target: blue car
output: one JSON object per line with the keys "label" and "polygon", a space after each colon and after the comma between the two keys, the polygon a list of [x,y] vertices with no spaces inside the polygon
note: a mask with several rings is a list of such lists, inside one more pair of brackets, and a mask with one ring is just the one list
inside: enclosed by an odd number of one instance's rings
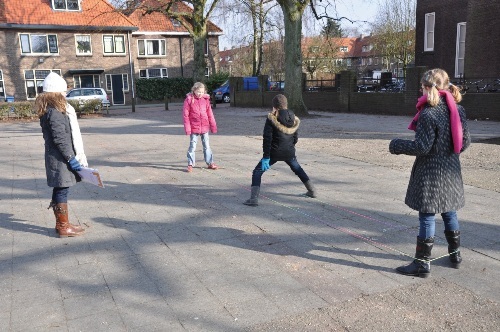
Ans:
{"label": "blue car", "polygon": [[215,101],[218,102],[230,103],[229,84],[229,80],[228,80],[225,82],[218,88],[213,91]]}
{"label": "blue car", "polygon": [[[213,95],[216,102],[220,102],[229,103],[230,101],[230,94],[229,79],[218,88],[213,91]],[[254,91],[259,89],[258,81],[258,77],[243,77],[243,90],[248,91]],[[267,84],[267,88],[270,89],[270,83],[268,79]]]}

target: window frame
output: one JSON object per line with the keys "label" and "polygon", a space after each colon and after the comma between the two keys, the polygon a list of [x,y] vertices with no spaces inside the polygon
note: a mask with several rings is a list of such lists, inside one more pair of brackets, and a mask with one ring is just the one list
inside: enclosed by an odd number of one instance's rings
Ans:
{"label": "window frame", "polygon": [[101,88],[100,75],[98,74],[91,74],[83,75],[77,74],[79,75],[73,75],[74,88],[82,88],[81,83],[81,76],[88,76],[92,75],[93,77],[93,88]]}
{"label": "window frame", "polygon": [[[45,77],[52,72],[54,72],[61,76],[61,69],[25,69],[23,72],[23,77],[25,89],[27,100],[35,100],[39,93],[43,92],[43,90],[39,92],[38,90],[42,88]],[[34,89],[34,97],[29,97],[29,91],[30,87]],[[37,71],[40,75],[41,72],[47,72],[46,76],[41,76],[37,77]],[[32,73],[28,79],[27,76],[28,72]],[[33,83],[33,86],[28,86],[28,82]]]}
{"label": "window frame", "polygon": [[348,46],[340,46],[339,49],[339,51],[343,53],[347,53],[348,51]]}
{"label": "window frame", "polygon": [[[435,27],[436,19],[435,12],[430,12],[432,13],[426,13],[425,15],[424,36],[424,52],[430,52],[434,51],[435,41]],[[433,18],[432,29],[431,31],[431,29],[429,21],[430,16],[431,17]],[[432,43],[432,47],[428,47],[429,39],[431,35]]]}
{"label": "window frame", "polygon": [[72,2],[76,2],[76,3],[78,7],[77,9],[70,9],[68,5],[68,0],[61,0],[59,1],[64,2],[65,7],[63,8],[56,8],[55,4],[56,2],[56,0],[51,0],[52,9],[56,11],[81,11],[81,1],[79,0],[69,0]]}
{"label": "window frame", "polygon": [[[59,55],[59,47],[58,38],[57,34],[30,33],[19,33],[20,48],[22,56],[42,56]],[[40,36],[45,36],[45,40],[47,52],[33,52],[33,36],[42,37]],[[55,45],[51,45],[50,36],[56,39],[51,41],[55,43],[56,52],[52,52],[51,49]],[[25,52],[25,48],[26,46],[29,48],[29,52]],[[23,36],[26,36],[28,39],[23,41]],[[28,43],[28,45],[25,44],[26,40]]]}
{"label": "window frame", "polygon": [[205,77],[210,77],[210,68],[209,67],[205,67]]}
{"label": "window frame", "polygon": [[[147,68],[139,70],[139,78],[149,79],[152,78],[168,78],[168,68],[164,67],[156,67],[154,68]],[[150,70],[160,70],[160,76],[150,76]],[[145,75],[142,75],[143,72],[145,72]],[[165,76],[164,74],[165,72]]]}
{"label": "window frame", "polygon": [[[166,39],[138,39],[137,41],[137,45],[138,57],[166,57]],[[147,49],[148,51],[148,42],[156,42],[154,41],[158,42],[158,47],[159,53],[158,55],[154,54],[148,54]],[[143,53],[141,53],[141,49],[140,44],[142,43],[143,45]],[[163,50],[163,55],[162,53]]]}
{"label": "window frame", "polygon": [[207,56],[209,55],[209,39],[208,36],[205,40],[204,51],[204,55]]}
{"label": "window frame", "polygon": [[[74,35],[75,39],[75,43],[76,55],[79,56],[92,56],[92,38],[90,34],[76,34]],[[90,52],[88,53],[80,53],[79,50],[78,37],[84,37],[87,36],[89,37]]]}
{"label": "window frame", "polygon": [[[455,67],[455,78],[460,78],[464,76],[464,68],[466,40],[465,41],[466,35],[466,22],[458,22],[457,25],[456,46]],[[463,35],[463,39],[462,41],[461,27],[465,28],[464,29]],[[463,56],[464,57],[460,58],[460,54],[462,49]],[[461,60],[461,64],[460,66],[460,62]]]}
{"label": "window frame", "polygon": [[6,96],[5,91],[5,85],[4,80],[3,71],[4,70],[0,69],[0,97],[3,99],[5,99]]}
{"label": "window frame", "polygon": [[[103,55],[106,56],[115,56],[117,55],[122,56],[126,55],[126,50],[125,35],[121,34],[103,34],[102,37]],[[117,47],[117,43],[116,40],[118,37],[122,39],[122,42],[123,52],[118,52],[116,51]],[[105,39],[110,37],[112,41],[111,45],[112,47],[112,51],[106,51],[106,44]]]}

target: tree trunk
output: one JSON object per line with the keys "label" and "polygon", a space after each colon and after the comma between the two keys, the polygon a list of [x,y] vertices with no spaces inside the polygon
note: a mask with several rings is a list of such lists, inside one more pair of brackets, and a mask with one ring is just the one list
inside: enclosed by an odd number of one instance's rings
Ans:
{"label": "tree trunk", "polygon": [[207,66],[205,56],[205,46],[206,36],[202,35],[201,36],[193,35],[194,51],[194,64],[193,78],[195,82],[202,82],[206,80],[205,74],[205,70]]}
{"label": "tree trunk", "polygon": [[298,8],[296,0],[283,0],[279,2],[282,8],[284,16],[285,34],[285,42],[284,46],[285,54],[285,87],[284,92],[288,100],[288,107],[300,116],[308,116],[309,114],[303,100],[302,73],[301,35],[302,27],[302,17],[303,9]]}
{"label": "tree trunk", "polygon": [[192,26],[193,30],[192,35],[194,46],[194,67],[193,78],[195,82],[202,82],[206,80],[205,74],[205,70],[207,66],[205,55],[205,43],[207,39],[206,20],[204,16],[204,3],[203,2],[199,3],[195,3],[193,7],[193,14]]}

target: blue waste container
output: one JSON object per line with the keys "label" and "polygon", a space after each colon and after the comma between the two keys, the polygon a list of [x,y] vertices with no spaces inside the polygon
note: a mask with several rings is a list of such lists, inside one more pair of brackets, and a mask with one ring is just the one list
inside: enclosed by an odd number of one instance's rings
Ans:
{"label": "blue waste container", "polygon": [[5,99],[6,102],[14,102],[14,97],[12,96],[6,96]]}

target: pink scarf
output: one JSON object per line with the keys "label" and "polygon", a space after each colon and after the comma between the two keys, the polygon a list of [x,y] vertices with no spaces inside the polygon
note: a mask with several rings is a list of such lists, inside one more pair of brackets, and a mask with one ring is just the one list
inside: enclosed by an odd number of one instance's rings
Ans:
{"label": "pink scarf", "polygon": [[[439,90],[439,95],[445,97],[450,113],[450,122],[452,138],[455,153],[460,153],[463,143],[463,133],[462,126],[456,103],[452,95],[449,91]],[[416,131],[417,123],[421,111],[424,109],[427,104],[427,95],[423,95],[423,96],[419,98],[416,107],[418,111],[409,126],[408,129]]]}

